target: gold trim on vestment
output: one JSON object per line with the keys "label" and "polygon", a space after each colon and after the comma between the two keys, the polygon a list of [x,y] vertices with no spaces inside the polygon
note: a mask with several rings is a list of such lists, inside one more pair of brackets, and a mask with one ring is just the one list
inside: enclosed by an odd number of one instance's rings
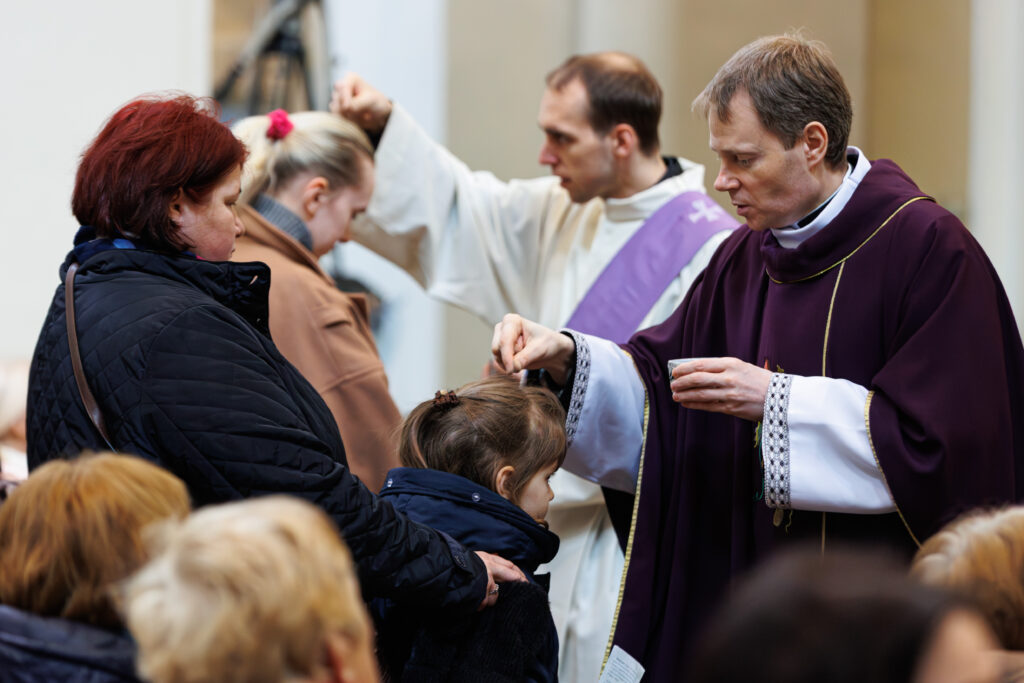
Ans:
{"label": "gold trim on vestment", "polygon": [[[926,196],[917,196],[908,200],[901,205],[891,214],[864,240],[848,254],[840,260],[815,274],[794,280],[788,281],[775,280],[766,270],[766,274],[773,283],[780,284],[792,284],[814,279],[839,266],[840,270],[837,275],[829,305],[824,336],[821,373],[823,377],[827,377],[827,353],[831,324],[835,301],[846,261],[850,258],[875,236],[897,215],[905,208],[916,201],[931,198]],[[871,436],[869,413],[873,391],[868,394],[865,409],[865,420],[869,443],[874,459],[892,500],[895,501],[876,453]],[[827,513],[823,510],[821,524],[821,551],[824,555],[826,543],[826,527]],[[919,548],[920,544],[910,528],[897,503],[896,505],[897,513],[915,543]]]}
{"label": "gold trim on vestment", "polygon": [[875,391],[869,391],[865,405],[865,410],[864,414],[870,448],[879,471],[882,475],[883,481],[896,508],[897,513],[911,538],[918,548],[921,544],[913,532],[910,526],[899,507],[888,483],[883,469],[878,458],[872,439],[870,423],[870,407]]}
{"label": "gold trim on vestment", "polygon": [[835,301],[839,285],[845,266],[845,261],[840,266],[839,271],[837,275],[829,305],[824,336],[822,359],[822,366],[821,373],[823,377],[827,377],[826,370],[826,362],[831,322],[834,308]]}
{"label": "gold trim on vestment", "polygon": [[848,254],[835,263],[812,275],[794,280],[784,281],[775,279],[766,271],[766,273],[771,281],[777,284],[793,284],[816,278],[834,268],[842,264],[852,256],[869,241],[899,213],[907,206],[917,201],[924,199],[932,200],[929,196],[919,196],[910,199],[899,207],[874,231],[863,241]]}
{"label": "gold trim on vestment", "polygon": [[624,562],[612,625],[602,663],[601,672],[606,665],[612,649],[625,588],[634,541],[640,497],[650,413],[650,405],[646,385],[644,385],[645,397],[643,423],[643,434],[631,522],[627,543],[624,555]]}
{"label": "gold trim on vestment", "polygon": [[[827,377],[827,352],[830,335],[831,322],[834,310],[834,306],[841,278],[845,268],[845,260],[840,264],[830,301],[827,316],[823,344],[821,373],[823,377]],[[824,556],[826,544],[826,528],[827,512],[822,511],[821,524],[821,552]]]}

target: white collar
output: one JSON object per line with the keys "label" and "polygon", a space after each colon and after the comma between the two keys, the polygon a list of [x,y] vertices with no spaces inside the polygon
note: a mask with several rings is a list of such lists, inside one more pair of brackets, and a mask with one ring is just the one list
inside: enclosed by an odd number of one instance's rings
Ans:
{"label": "white collar", "polygon": [[842,182],[835,192],[814,210],[816,211],[826,204],[828,205],[807,225],[800,228],[795,225],[784,228],[773,228],[772,231],[782,248],[793,249],[824,228],[841,212],[870,168],[870,163],[860,149],[849,145],[847,149],[848,169]]}

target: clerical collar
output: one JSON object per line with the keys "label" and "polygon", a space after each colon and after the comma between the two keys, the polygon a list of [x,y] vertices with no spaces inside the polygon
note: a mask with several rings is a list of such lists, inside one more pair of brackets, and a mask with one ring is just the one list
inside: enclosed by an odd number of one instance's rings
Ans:
{"label": "clerical collar", "polygon": [[659,179],[658,183],[680,174],[684,171],[677,157],[661,156],[666,166],[666,170],[662,177]]}
{"label": "clerical collar", "polygon": [[305,222],[289,209],[272,198],[264,194],[260,194],[252,201],[252,207],[267,221],[295,239],[312,252],[312,236]]}
{"label": "clerical collar", "polygon": [[844,179],[836,191],[813,211],[795,224],[784,228],[773,228],[772,232],[781,246],[787,249],[794,249],[825,227],[841,212],[870,168],[870,162],[857,147],[849,146],[847,150],[848,168]]}

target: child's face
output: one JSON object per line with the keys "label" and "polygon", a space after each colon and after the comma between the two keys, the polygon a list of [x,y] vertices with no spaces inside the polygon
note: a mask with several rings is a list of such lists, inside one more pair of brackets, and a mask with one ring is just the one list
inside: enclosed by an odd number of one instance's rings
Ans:
{"label": "child's face", "polygon": [[545,522],[549,504],[554,495],[549,483],[549,479],[558,468],[557,463],[539,471],[527,482],[520,495],[519,506],[537,522]]}

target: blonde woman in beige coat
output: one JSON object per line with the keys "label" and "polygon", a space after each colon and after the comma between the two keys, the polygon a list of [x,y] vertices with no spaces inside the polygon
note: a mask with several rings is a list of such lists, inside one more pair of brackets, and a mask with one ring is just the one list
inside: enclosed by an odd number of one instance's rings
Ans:
{"label": "blonde woman in beige coat", "polygon": [[246,233],[237,240],[233,261],[264,261],[271,269],[270,330],[279,351],[311,382],[330,408],[341,434],[351,471],[373,491],[380,491],[386,471],[398,465],[395,437],[401,416],[389,393],[387,379],[370,330],[366,300],[362,295],[343,293],[317,263],[336,243],[349,240],[351,218],[366,208],[374,187],[372,146],[364,133],[351,123],[325,112],[286,113],[280,109],[267,115],[245,118],[232,129],[250,150],[243,171],[240,217]]}

